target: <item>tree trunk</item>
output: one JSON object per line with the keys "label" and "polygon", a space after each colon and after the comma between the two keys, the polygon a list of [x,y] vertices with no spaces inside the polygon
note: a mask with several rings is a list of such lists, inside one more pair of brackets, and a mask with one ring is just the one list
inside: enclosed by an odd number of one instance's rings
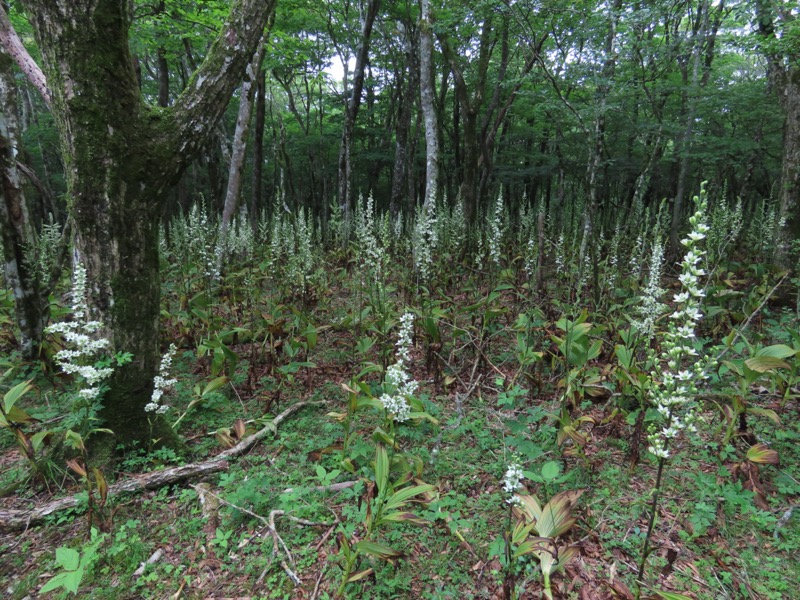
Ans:
{"label": "tree trunk", "polygon": [[429,0],[422,0],[422,8],[420,20],[420,92],[421,106],[424,117],[426,149],[426,188],[424,203],[425,208],[435,205],[438,189],[439,154],[438,137],[438,123],[434,100],[435,96],[434,85],[432,18],[431,20]]}
{"label": "tree trunk", "polygon": [[787,69],[786,80],[784,85],[783,102],[785,113],[784,125],[779,217],[782,228],[779,234],[779,242],[776,251],[776,262],[786,268],[797,268],[797,264],[791,261],[792,254],[790,245],[795,240],[800,239],[800,204],[798,200],[800,196],[800,67],[792,66]]}
{"label": "tree trunk", "polygon": [[352,172],[351,157],[352,139],[357,115],[360,107],[366,67],[369,55],[369,49],[373,25],[378,11],[380,0],[369,0],[362,25],[359,49],[357,53],[352,85],[352,90],[345,108],[345,120],[341,140],[338,165],[339,171],[339,204],[344,207],[345,226],[349,227],[352,210],[351,196]]}
{"label": "tree trunk", "polygon": [[[262,44],[252,62],[248,65],[245,76],[241,86],[239,107],[234,136],[223,212],[220,224],[219,239],[224,243],[233,216],[238,207],[241,190],[243,169],[246,152],[247,139],[257,81],[257,75],[261,69],[261,65],[264,55],[264,45]],[[224,258],[220,256],[220,262]]]}
{"label": "tree trunk", "polygon": [[49,312],[47,303],[40,293],[40,283],[31,260],[32,253],[24,247],[32,248],[35,241],[34,229],[28,211],[16,158],[20,153],[17,104],[11,57],[0,46],[0,235],[2,242],[6,283],[12,290],[15,303],[15,317],[21,335],[20,344],[23,357],[28,361],[38,356],[44,329]]}
{"label": "tree trunk", "polygon": [[262,68],[258,73],[257,82],[253,148],[253,161],[252,192],[250,208],[250,217],[254,233],[256,233],[259,211],[262,207],[263,185],[262,179],[263,175],[263,155],[264,145],[263,141],[265,125],[265,73]]}
{"label": "tree trunk", "polygon": [[[129,33],[132,17],[128,0],[102,0],[55,3],[44,0],[27,0],[22,3],[31,21],[53,99],[53,112],[59,131],[65,167],[70,211],[76,227],[75,245],[79,258],[86,268],[91,290],[90,308],[93,317],[104,322],[103,334],[112,341],[111,352],[132,352],[133,362],[114,371],[101,413],[104,425],[114,431],[120,443],[146,442],[151,435],[144,407],[149,400],[159,362],[159,323],[160,291],[158,230],[168,193],[211,134],[258,43],[275,2],[259,0],[235,0],[221,32],[209,50],[206,59],[171,108],[154,110],[143,102],[129,48]],[[170,430],[160,425],[157,436]]]}

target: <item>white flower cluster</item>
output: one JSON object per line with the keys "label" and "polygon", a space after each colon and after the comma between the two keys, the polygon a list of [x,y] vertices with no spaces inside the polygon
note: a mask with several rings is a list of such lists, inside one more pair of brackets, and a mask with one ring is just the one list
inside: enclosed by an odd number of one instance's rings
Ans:
{"label": "white flower cluster", "polygon": [[559,236],[554,249],[556,268],[557,274],[566,274],[565,243],[565,237],[563,231]]}
{"label": "white flower cluster", "polygon": [[162,358],[158,374],[154,379],[154,389],[151,397],[151,401],[143,408],[147,412],[153,412],[157,414],[164,414],[169,409],[168,405],[160,403],[163,396],[166,391],[178,381],[173,378],[169,378],[172,362],[177,350],[175,345],[171,344]]}
{"label": "white flower cluster", "polygon": [[408,396],[413,396],[418,387],[418,383],[405,369],[405,365],[410,362],[410,350],[412,345],[413,327],[414,318],[412,313],[404,313],[400,320],[400,332],[396,343],[397,361],[388,367],[385,378],[384,385],[385,392],[381,395],[379,399],[387,413],[391,415],[395,422],[405,422],[409,417],[412,408],[408,402]]}
{"label": "white flower cluster", "polygon": [[649,279],[644,291],[638,311],[642,319],[634,321],[638,330],[649,340],[655,335],[655,322],[663,313],[667,307],[660,301],[665,292],[661,286],[661,276],[664,258],[664,244],[660,239],[656,238],[653,243],[651,253],[649,269]]}
{"label": "white flower cluster", "polygon": [[101,322],[88,320],[88,305],[86,299],[86,269],[78,263],[74,271],[74,279],[72,293],[72,307],[73,321],[53,324],[46,329],[46,333],[60,333],[71,349],[62,349],[53,357],[65,373],[80,375],[88,386],[78,391],[79,396],[88,400],[96,399],[100,392],[99,384],[113,373],[113,368],[98,368],[88,363],[100,351],[108,347],[109,341],[103,338],[96,338],[92,335],[102,328]]}
{"label": "white flower cluster", "polygon": [[503,480],[503,488],[507,495],[506,502],[513,505],[520,504],[519,498],[516,494],[517,490],[521,487],[522,480],[524,477],[521,465],[516,462],[512,462],[506,470]]}
{"label": "white flower cluster", "polygon": [[413,254],[415,267],[422,281],[427,283],[430,279],[433,263],[433,257],[438,244],[438,234],[435,203],[431,202],[428,206],[421,206],[418,211],[413,234]]}
{"label": "white flower cluster", "polygon": [[297,289],[305,293],[308,283],[308,279],[312,274],[314,266],[314,259],[312,251],[313,239],[313,223],[310,215],[307,215],[305,209],[300,209],[296,215],[292,234],[288,241],[291,249],[288,262],[287,277]]}
{"label": "white flower cluster", "polygon": [[[706,274],[700,265],[705,255],[700,243],[708,235],[709,228],[705,222],[707,203],[705,188],[701,188],[700,196],[695,197],[696,211],[689,220],[693,230],[680,242],[687,248],[682,264],[682,272],[679,278],[683,289],[673,297],[679,308],[670,316],[670,326],[664,340],[662,356],[667,366],[660,385],[653,394],[656,408],[665,421],[661,428],[651,427],[648,438],[650,444],[649,451],[662,460],[669,458],[669,444],[683,429],[694,433],[696,416],[693,411],[692,397],[697,393],[697,383],[705,377],[704,363],[695,358],[698,354],[692,343],[695,337],[695,325],[702,318],[701,301],[705,294],[700,285],[700,278]],[[686,365],[691,360],[692,366]]]}
{"label": "white flower cluster", "polygon": [[371,191],[367,198],[366,207],[362,209],[362,202],[360,197],[356,207],[355,232],[361,256],[362,263],[371,274],[374,283],[378,286],[383,286],[383,266],[385,262],[385,253],[378,243],[374,215],[374,200]]}
{"label": "white flower cluster", "polygon": [[501,257],[501,246],[503,235],[503,201],[502,194],[498,194],[494,208],[493,217],[489,224],[488,248],[490,261],[499,267]]}

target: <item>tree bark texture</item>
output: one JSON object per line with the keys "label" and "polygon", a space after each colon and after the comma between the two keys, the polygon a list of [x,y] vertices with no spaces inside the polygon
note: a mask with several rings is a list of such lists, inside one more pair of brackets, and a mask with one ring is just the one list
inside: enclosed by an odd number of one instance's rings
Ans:
{"label": "tree bark texture", "polygon": [[167,195],[212,133],[261,37],[275,1],[237,0],[232,3],[228,18],[202,64],[171,108],[153,108],[143,102],[128,42],[132,16],[128,0],[76,0],[69,2],[26,0],[22,3],[29,17],[41,53],[64,159],[70,211],[75,223],[75,248],[89,275],[92,316],[103,321],[114,352],[132,352],[133,362],[115,371],[101,416],[122,442],[147,440],[150,431],[143,407],[148,402],[159,361],[159,314],[160,292],[158,230]]}
{"label": "tree bark texture", "polygon": [[438,121],[435,106],[432,23],[429,0],[422,0],[422,7],[420,21],[420,90],[421,108],[424,116],[426,151],[426,188],[424,203],[426,210],[430,205],[435,205],[438,189],[439,154],[438,135]]}
{"label": "tree bark texture", "polygon": [[17,157],[20,153],[18,115],[11,56],[0,46],[0,236],[2,240],[5,278],[13,293],[15,304],[15,316],[21,336],[20,343],[22,354],[27,360],[38,356],[48,312],[48,304],[42,296],[34,265],[29,262],[30,252],[26,252],[25,246],[34,246],[35,237],[22,185],[20,170],[17,165]]}
{"label": "tree bark texture", "polygon": [[264,48],[263,43],[248,66],[241,87],[238,112],[233,141],[224,206],[220,226],[220,239],[224,241],[235,212],[239,205],[242,183],[243,170],[246,153],[247,137],[249,129],[258,74],[261,70],[261,65],[264,55]]}

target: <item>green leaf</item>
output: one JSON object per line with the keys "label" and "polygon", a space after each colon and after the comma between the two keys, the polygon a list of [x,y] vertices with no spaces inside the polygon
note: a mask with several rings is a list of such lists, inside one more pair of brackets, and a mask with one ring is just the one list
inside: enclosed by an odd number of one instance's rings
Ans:
{"label": "green leaf", "polygon": [[227,384],[228,380],[228,376],[221,376],[216,378],[207,384],[200,395],[205,396],[210,393],[215,391]]}
{"label": "green leaf", "polygon": [[59,547],[56,551],[56,562],[66,570],[70,571],[74,571],[79,567],[80,555],[76,550],[64,547]]}
{"label": "green leaf", "polygon": [[542,466],[541,473],[542,477],[547,481],[551,481],[558,477],[561,468],[559,463],[555,461],[549,461]]}
{"label": "green leaf", "polygon": [[395,512],[384,515],[379,519],[377,524],[381,524],[387,522],[407,522],[419,525],[424,525],[430,522],[410,512],[397,511]]}
{"label": "green leaf", "polygon": [[401,557],[403,554],[385,545],[370,541],[364,540],[355,544],[355,548],[357,552],[362,552],[366,554],[371,555],[384,560]]}
{"label": "green leaf", "polygon": [[26,413],[25,411],[18,407],[14,406],[9,410],[7,412],[8,419],[13,423],[26,423],[33,422],[35,419]]}
{"label": "green leaf", "polygon": [[31,437],[31,443],[34,449],[34,450],[38,452],[42,445],[48,437],[52,435],[52,432],[46,430],[35,433]]}
{"label": "green leaf", "polygon": [[656,594],[664,600],[693,600],[690,597],[679,593],[669,592],[657,590],[654,590]]}
{"label": "green leaf", "polygon": [[387,500],[384,510],[388,511],[397,509],[401,507],[412,498],[419,495],[436,490],[436,487],[430,484],[422,484],[415,486],[407,487],[397,491]]}
{"label": "green leaf", "polygon": [[769,418],[777,425],[781,425],[781,421],[778,415],[774,410],[757,407],[749,407],[745,410],[748,413]]}
{"label": "green leaf", "polygon": [[348,583],[356,582],[361,580],[365,578],[374,572],[374,569],[370,568],[358,572],[349,577],[347,580]]}
{"label": "green leaf", "polygon": [[76,569],[78,570],[63,572],[58,574],[49,580],[39,591],[40,595],[63,587],[65,589],[75,594],[76,594],[83,576],[83,568]]}
{"label": "green leaf", "polygon": [[550,574],[553,574],[564,568],[564,566],[568,563],[576,556],[578,552],[578,548],[574,546],[559,549],[558,554],[558,560],[553,567]]}
{"label": "green leaf", "polygon": [[770,449],[763,443],[757,443],[749,448],[746,455],[747,460],[753,463],[779,465],[779,456],[777,451]]}
{"label": "green leaf", "polygon": [[530,537],[520,544],[514,551],[513,556],[515,558],[528,554],[541,551],[547,551],[547,544],[552,543],[551,538],[535,537]]}
{"label": "green leaf", "polygon": [[789,368],[790,365],[778,357],[766,355],[763,355],[745,360],[745,365],[753,371],[760,373],[765,373],[780,368]]}
{"label": "green leaf", "polygon": [[602,345],[602,340],[597,339],[591,346],[588,351],[586,362],[593,360],[599,356],[601,351]]}
{"label": "green leaf", "polygon": [[386,432],[382,428],[378,427],[373,433],[373,440],[378,443],[382,443],[391,446],[395,446],[395,440]]}
{"label": "green leaf", "polygon": [[16,402],[26,393],[33,388],[32,380],[28,380],[15,386],[6,392],[3,398],[3,405],[5,413],[9,413]]}
{"label": "green leaf", "polygon": [[389,477],[389,463],[388,454],[384,445],[379,443],[376,449],[375,469],[376,477],[376,483],[380,492],[385,492],[388,485]]}
{"label": "green leaf", "polygon": [[799,351],[783,344],[778,344],[762,348],[756,352],[755,357],[763,357],[788,358],[796,355]]}

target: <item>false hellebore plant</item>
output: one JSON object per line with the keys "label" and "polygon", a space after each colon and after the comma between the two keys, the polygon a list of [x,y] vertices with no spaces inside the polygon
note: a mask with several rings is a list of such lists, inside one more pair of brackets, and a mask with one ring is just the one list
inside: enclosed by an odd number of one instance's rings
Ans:
{"label": "false hellebore plant", "polygon": [[[518,597],[515,578],[516,562],[525,555],[533,555],[538,561],[542,577],[544,598],[552,600],[551,576],[565,567],[578,553],[577,546],[569,546],[556,539],[571,529],[577,520],[571,514],[583,490],[566,490],[555,495],[543,506],[537,496],[526,493],[522,481],[524,476],[521,465],[515,460],[508,468],[503,479],[503,489],[506,494],[506,501],[511,507],[505,535],[505,561],[504,594],[506,598],[514,599]],[[510,528],[512,515],[516,520],[513,530]]]}
{"label": "false hellebore plant", "polygon": [[705,294],[699,279],[706,274],[702,266],[705,254],[702,243],[709,231],[706,221],[707,195],[703,184],[699,195],[694,198],[696,210],[689,220],[692,229],[681,242],[686,250],[681,266],[681,290],[673,297],[677,308],[670,316],[667,330],[663,338],[661,357],[664,367],[661,381],[654,385],[651,398],[659,415],[659,422],[650,426],[648,438],[650,451],[658,460],[656,483],[652,493],[648,528],[644,542],[638,572],[638,587],[636,597],[640,596],[646,562],[650,551],[649,544],[654,527],[664,468],[670,456],[670,446],[682,431],[695,432],[696,405],[694,398],[697,392],[697,384],[705,377],[706,361],[700,360],[694,344],[696,324],[702,319],[701,302]]}

